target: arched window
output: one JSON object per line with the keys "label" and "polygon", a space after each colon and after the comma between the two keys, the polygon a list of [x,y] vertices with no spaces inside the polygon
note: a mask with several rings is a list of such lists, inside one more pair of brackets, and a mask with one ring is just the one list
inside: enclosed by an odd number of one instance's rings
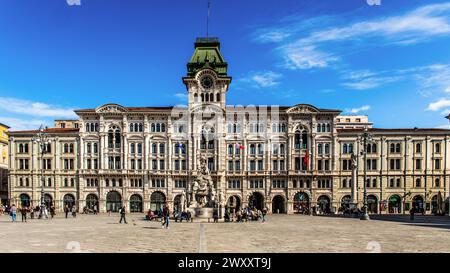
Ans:
{"label": "arched window", "polygon": [[396,153],[400,153],[401,151],[401,147],[400,143],[397,143],[396,146]]}
{"label": "arched window", "polygon": [[419,178],[417,178],[415,182],[415,187],[420,188],[421,186],[421,179]]}
{"label": "arched window", "polygon": [[138,143],[137,146],[137,150],[138,154],[142,154],[142,143]]}
{"label": "arched window", "polygon": [[390,151],[391,153],[395,153],[395,144],[391,143],[390,146]]}
{"label": "arched window", "polygon": [[368,153],[372,153],[372,149],[370,148],[372,148],[371,144],[367,144],[366,147],[366,152]]}
{"label": "arched window", "polygon": [[139,125],[140,124],[136,123],[134,125],[134,130],[135,132],[139,132]]}
{"label": "arched window", "polygon": [[139,132],[143,132],[143,124],[141,123],[140,122],[138,126],[139,128]]}
{"label": "arched window", "polygon": [[194,102],[198,102],[198,94],[196,93],[194,93]]}
{"label": "arched window", "polygon": [[135,145],[136,144],[132,143],[130,145],[130,153],[133,154],[135,153]]}
{"label": "arched window", "polygon": [[155,132],[155,125],[153,122],[151,125],[151,131],[154,132]]}
{"label": "arched window", "polygon": [[285,154],[285,145],[284,144],[280,144],[280,154],[283,154],[281,155]]}
{"label": "arched window", "polygon": [[331,125],[329,124],[326,125],[327,129],[327,132],[331,132]]}
{"label": "arched window", "polygon": [[68,145],[66,142],[64,145],[64,153],[68,153],[69,151]]}
{"label": "arched window", "polygon": [[262,155],[263,153],[263,145],[262,144],[258,144],[257,146],[258,150],[258,154]]}
{"label": "arched window", "polygon": [[201,101],[204,102],[205,101],[204,96],[204,94],[201,94]]}
{"label": "arched window", "polygon": [[348,151],[350,154],[353,153],[353,144],[349,144],[348,149]]}
{"label": "arched window", "polygon": [[112,130],[109,130],[108,133],[108,146],[109,148],[113,148],[114,142],[114,135]]}
{"label": "arched window", "polygon": [[233,153],[233,145],[229,144],[228,147],[228,154],[232,155]]}
{"label": "arched window", "polygon": [[250,147],[250,154],[252,154],[252,155],[256,154],[256,149],[255,144],[251,144]]}
{"label": "arched window", "polygon": [[318,144],[318,153],[319,155],[323,154],[323,151],[322,144]]}
{"label": "arched window", "polygon": [[86,132],[90,132],[90,128],[89,123],[86,123],[85,125],[86,129]]}
{"label": "arched window", "polygon": [[219,102],[220,102],[221,98],[220,100],[220,93],[217,93],[216,96],[216,101]]}
{"label": "arched window", "polygon": [[117,129],[115,132],[115,148],[120,148],[121,142],[121,137],[120,130]]}
{"label": "arched window", "polygon": [[418,153],[421,153],[421,145],[422,144],[418,143],[416,145],[416,151],[414,152]]}
{"label": "arched window", "polygon": [[155,154],[157,153],[157,145],[158,144],[154,143],[152,145],[152,153]]}
{"label": "arched window", "polygon": [[435,180],[435,186],[436,188],[440,187],[440,180],[441,179],[437,178]]}
{"label": "arched window", "polygon": [[322,124],[322,132],[326,132],[326,124]]}
{"label": "arched window", "polygon": [[160,154],[164,154],[165,152],[165,147],[164,143],[160,143],[159,148],[159,152]]}
{"label": "arched window", "polygon": [[343,145],[343,152],[344,154],[348,153],[348,146],[345,142]]}
{"label": "arched window", "polygon": [[90,125],[90,131],[93,132],[95,131],[95,125],[96,124],[92,123]]}
{"label": "arched window", "polygon": [[327,142],[327,145],[326,143],[324,147],[325,147],[324,151],[325,149],[325,154],[330,154],[330,146]]}
{"label": "arched window", "polygon": [[372,153],[376,153],[377,151],[377,144],[375,143],[373,144],[372,145]]}
{"label": "arched window", "polygon": [[71,143],[69,145],[69,153],[73,153],[74,151],[74,145],[75,144]]}
{"label": "arched window", "polygon": [[441,147],[440,143],[436,143],[435,146],[435,151],[436,153],[440,153],[441,152],[440,149],[441,151]]}
{"label": "arched window", "polygon": [[130,123],[129,129],[130,133],[131,131],[132,133],[134,128],[132,123]]}
{"label": "arched window", "polygon": [[347,180],[345,179],[343,179],[342,183],[342,187],[345,188],[347,188]]}
{"label": "arched window", "polygon": [[156,132],[161,132],[161,126],[158,122],[156,125]]}
{"label": "arched window", "polygon": [[214,94],[211,93],[210,96],[210,101],[213,102],[214,100]]}
{"label": "arched window", "polygon": [[166,131],[164,122],[162,125],[161,123],[161,132],[165,132]]}
{"label": "arched window", "polygon": [[321,124],[318,124],[317,128],[317,132],[321,132]]}

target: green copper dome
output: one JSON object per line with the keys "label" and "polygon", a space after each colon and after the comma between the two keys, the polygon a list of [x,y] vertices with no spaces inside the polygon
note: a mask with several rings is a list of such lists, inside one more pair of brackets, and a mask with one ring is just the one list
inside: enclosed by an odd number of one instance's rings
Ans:
{"label": "green copper dome", "polygon": [[214,70],[219,76],[227,76],[227,64],[221,54],[220,49],[220,43],[218,38],[197,38],[195,44],[195,50],[190,60],[187,65],[188,73],[187,77],[193,77],[199,70],[207,68]]}

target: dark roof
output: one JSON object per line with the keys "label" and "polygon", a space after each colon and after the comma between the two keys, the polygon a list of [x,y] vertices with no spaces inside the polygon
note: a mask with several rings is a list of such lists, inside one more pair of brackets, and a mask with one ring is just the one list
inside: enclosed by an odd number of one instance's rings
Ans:
{"label": "dark roof", "polygon": [[10,127],[2,123],[0,123],[0,126],[3,126],[7,128],[8,130]]}
{"label": "dark roof", "polygon": [[[44,130],[44,132],[49,134],[68,133],[78,133],[80,129],[76,128],[48,128]],[[9,135],[14,134],[36,134],[40,131],[38,130],[24,130],[20,131],[12,131],[8,132]]]}
{"label": "dark roof", "polygon": [[[389,133],[387,132],[396,133],[410,133],[425,132],[446,133],[450,134],[450,130],[448,129],[432,128],[369,128],[368,130],[369,132],[378,133]],[[360,133],[364,131],[364,129],[362,128],[353,128],[351,129],[338,129],[336,130],[340,133]]]}

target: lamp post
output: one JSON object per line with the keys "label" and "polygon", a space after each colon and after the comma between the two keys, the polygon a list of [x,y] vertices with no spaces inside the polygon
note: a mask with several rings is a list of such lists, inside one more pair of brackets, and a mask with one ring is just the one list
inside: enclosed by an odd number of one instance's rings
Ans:
{"label": "lamp post", "polygon": [[364,204],[363,205],[363,213],[360,219],[361,220],[370,220],[370,218],[368,214],[367,203],[367,145],[372,142],[372,136],[368,131],[367,127],[366,127],[363,134],[362,134],[358,137],[360,142],[361,140],[363,144],[363,150],[362,150],[364,161],[364,179],[363,183],[364,187],[363,200]]}
{"label": "lamp post", "polygon": [[46,146],[51,142],[48,137],[48,134],[45,133],[45,130],[48,128],[41,125],[38,132],[35,137],[33,137],[32,141],[36,143],[38,143],[37,144],[39,148],[41,167],[40,172],[41,170],[41,202],[39,215],[39,219],[42,219],[44,216],[44,212],[46,204],[45,205],[44,194],[44,186],[45,182],[44,173],[44,165],[43,158],[44,154],[46,151]]}

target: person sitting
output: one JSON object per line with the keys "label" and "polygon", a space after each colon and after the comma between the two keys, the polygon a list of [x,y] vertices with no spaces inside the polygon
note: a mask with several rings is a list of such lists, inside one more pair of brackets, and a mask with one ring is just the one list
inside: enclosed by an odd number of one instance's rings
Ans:
{"label": "person sitting", "polygon": [[151,221],[157,218],[157,217],[151,209],[150,209],[147,214],[146,219],[147,217],[147,220]]}

